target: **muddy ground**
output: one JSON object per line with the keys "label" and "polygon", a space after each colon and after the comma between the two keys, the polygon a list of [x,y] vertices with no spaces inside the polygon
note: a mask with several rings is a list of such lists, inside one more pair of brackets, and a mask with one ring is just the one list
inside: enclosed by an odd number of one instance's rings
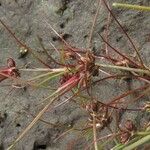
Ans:
{"label": "muddy ground", "polygon": [[[0,19],[4,21],[14,32],[19,38],[39,54],[44,59],[46,63],[53,64],[45,54],[41,48],[37,37],[39,36],[43,38],[44,45],[50,51],[51,47],[49,41],[51,41],[56,47],[61,48],[63,45],[58,39],[54,32],[53,33],[48,25],[49,22],[58,33],[63,33],[67,35],[65,39],[75,47],[86,49],[87,47],[88,39],[94,14],[96,13],[97,0],[0,0]],[[43,118],[48,122],[55,124],[60,124],[63,126],[55,127],[49,124],[39,121],[34,127],[16,146],[16,150],[39,150],[43,149],[50,150],[77,150],[84,149],[89,143],[87,139],[77,132],[71,131],[56,141],[56,138],[72,126],[81,126],[87,121],[87,113],[72,101],[54,110],[46,113]],[[43,98],[50,94],[51,91],[46,89],[22,88],[12,90],[11,81],[7,80],[0,83],[0,115],[2,116],[0,119],[0,150],[6,149],[23,129],[24,129],[33,118],[31,114],[35,114],[43,107],[41,106],[37,105]],[[140,52],[146,64],[150,65],[150,13],[130,10],[113,9],[115,15],[119,19],[123,26],[130,35],[140,50]],[[18,68],[20,68],[27,64],[31,67],[43,66],[29,53],[26,57],[19,59],[19,48],[16,42],[4,28],[0,23],[0,66],[5,66],[7,58],[11,57],[14,58],[17,64]],[[123,82],[120,89],[119,81],[108,81],[102,83],[95,87],[93,87],[93,91],[96,96],[103,101],[111,98],[126,90],[141,86],[139,81],[134,81],[129,84],[125,82]],[[127,39],[112,19],[110,26],[110,34],[109,38],[111,43],[116,47],[122,49],[130,55],[133,51],[132,46],[128,43]],[[103,53],[100,49],[104,44],[97,33],[103,33],[106,23],[107,11],[103,6],[98,17],[94,33],[92,47],[95,53]],[[137,112],[127,112],[122,116],[136,122],[137,126],[149,120],[148,114]],[[150,6],[150,0],[134,0],[134,4]],[[31,73],[22,73],[21,77],[25,79],[28,78]],[[129,0],[114,0],[117,2],[132,2]],[[140,101],[135,104],[131,107],[137,107],[141,104]],[[103,135],[110,132],[107,129],[100,134]],[[52,53],[52,56],[57,59],[56,53]],[[104,149],[110,149],[111,145],[110,145]],[[130,97],[133,98],[139,94],[133,95]],[[148,95],[144,100],[149,100]],[[114,1],[112,0],[110,4]],[[49,84],[53,85],[54,83]]]}

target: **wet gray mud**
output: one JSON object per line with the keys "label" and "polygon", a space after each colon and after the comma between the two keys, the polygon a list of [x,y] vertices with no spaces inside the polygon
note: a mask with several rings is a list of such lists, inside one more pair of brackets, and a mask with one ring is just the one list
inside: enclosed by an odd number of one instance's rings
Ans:
{"label": "wet gray mud", "polygon": [[[48,64],[55,65],[47,56],[43,51],[38,40],[38,37],[42,37],[44,45],[49,51],[54,58],[59,59],[51,49],[50,41],[58,48],[62,48],[63,44],[54,32],[50,28],[48,24],[50,23],[59,34],[62,34],[65,40],[75,47],[86,49],[94,15],[96,11],[97,4],[97,0],[0,0],[0,19],[12,29],[16,36],[24,42],[31,48]],[[21,141],[17,143],[15,149],[18,150],[80,150],[84,149],[92,142],[80,132],[75,131],[71,131],[59,138],[60,135],[72,127],[84,127],[88,117],[87,113],[72,101],[55,109],[47,110],[42,119],[50,123],[47,123],[40,121],[33,127]],[[41,88],[37,89],[28,87],[24,88],[13,88],[12,81],[8,79],[0,83],[0,150],[6,149],[23,129],[26,127],[33,118],[33,115],[37,114],[43,106],[38,104],[47,96],[51,93],[51,90]],[[150,65],[150,13],[130,10],[116,9],[113,8],[113,12],[120,21],[124,28],[130,35],[140,51],[142,57],[147,65]],[[7,58],[12,57],[16,62],[18,69],[27,65],[32,68],[37,67],[44,67],[31,55],[30,51],[25,57],[20,58],[20,49],[16,42],[0,23],[0,66],[6,66]],[[115,80],[113,81],[104,81],[93,87],[93,94],[102,101],[109,100],[125,91],[139,87],[143,84],[137,80],[129,82],[124,81],[120,82]],[[130,55],[133,54],[133,49],[126,38],[113,19],[111,19],[109,34],[109,42],[115,47]],[[102,48],[104,44],[97,33],[104,33],[108,13],[105,7],[102,7],[97,20],[92,40],[92,48],[95,54],[103,54]],[[121,118],[131,119],[139,126],[149,121],[149,116],[147,113],[126,111]],[[131,108],[137,108],[150,98],[146,96],[138,100],[138,102],[131,105]],[[134,0],[134,4],[150,6],[150,0]],[[35,74],[28,73],[21,73],[21,78],[26,79]],[[101,136],[109,134],[110,132],[107,128],[99,133]],[[126,2],[131,3],[131,0],[117,0],[114,2]],[[138,96],[138,92],[127,98],[132,99]],[[114,144],[107,144],[106,149],[110,149]],[[50,86],[55,84],[55,82],[51,82]],[[114,128],[114,124],[111,124],[111,128]],[[65,97],[58,101],[58,102],[65,99]],[[56,124],[60,126],[52,125],[50,124]],[[109,3],[111,5],[114,0]]]}

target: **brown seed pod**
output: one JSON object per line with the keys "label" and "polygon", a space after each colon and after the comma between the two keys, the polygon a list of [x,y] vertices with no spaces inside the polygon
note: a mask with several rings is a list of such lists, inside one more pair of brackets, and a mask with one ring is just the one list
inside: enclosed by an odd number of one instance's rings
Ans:
{"label": "brown seed pod", "polygon": [[128,132],[122,132],[122,134],[120,136],[120,142],[124,144],[128,142],[131,136],[132,135]]}
{"label": "brown seed pod", "polygon": [[131,132],[136,130],[136,128],[132,121],[131,120],[127,120],[125,124],[125,129],[126,129]]}
{"label": "brown seed pod", "polygon": [[16,63],[15,62],[12,58],[8,58],[7,61],[7,65],[9,68],[14,67],[16,67]]}
{"label": "brown seed pod", "polygon": [[96,128],[101,129],[106,128],[104,127],[108,126],[111,121],[112,120],[111,115],[108,111],[108,108],[105,106],[101,104],[97,101],[93,101],[95,102],[90,102],[90,103],[86,105],[86,109],[88,112],[90,116],[89,117],[89,126],[93,126],[93,113],[96,121]]}
{"label": "brown seed pod", "polygon": [[136,131],[136,127],[135,126],[131,120],[127,120],[124,125],[123,127],[120,127],[121,133],[120,138],[120,142],[124,144],[127,143],[132,136],[135,131]]}

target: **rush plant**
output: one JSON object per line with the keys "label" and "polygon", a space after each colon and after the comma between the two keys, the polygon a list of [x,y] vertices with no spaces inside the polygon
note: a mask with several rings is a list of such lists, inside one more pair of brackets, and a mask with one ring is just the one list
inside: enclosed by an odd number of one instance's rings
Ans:
{"label": "rush plant", "polygon": [[[148,123],[138,131],[132,120],[127,119],[124,126],[121,125],[121,121],[119,115],[123,112],[130,111],[137,112],[139,111],[147,113],[149,110],[149,105],[146,101],[145,105],[138,108],[129,108],[129,104],[135,103],[146,95],[148,95],[150,91],[150,68],[146,65],[134,43],[119,21],[115,16],[108,2],[104,0],[98,0],[97,10],[93,20],[88,43],[88,48],[84,50],[74,47],[67,43],[59,33],[50,24],[46,23],[51,29],[60,39],[63,43],[65,48],[61,49],[57,48],[51,43],[51,45],[60,58],[60,61],[56,61],[48,52],[44,46],[41,39],[39,39],[42,47],[47,56],[59,67],[56,68],[52,67],[43,60],[28,46],[20,40],[4,22],[5,21],[0,20],[1,23],[4,27],[16,41],[19,47],[23,48],[34,56],[34,57],[46,67],[29,69],[23,68],[17,69],[14,60],[10,58],[8,61],[6,68],[0,68],[0,81],[9,78],[17,78],[19,82],[23,81],[26,85],[37,88],[46,87],[49,81],[57,79],[58,83],[57,89],[53,93],[42,100],[43,107],[25,129],[20,134],[10,146],[8,149],[12,149],[22,138],[27,138],[25,136],[36,123],[41,119],[43,115],[48,109],[57,108],[67,102],[72,100],[88,113],[89,118],[88,118],[86,126],[81,129],[75,129],[73,126],[72,130],[81,132],[81,135],[87,135],[92,131],[92,136],[93,140],[92,145],[94,145],[95,150],[106,147],[104,146],[108,143],[100,142],[105,139],[114,141],[115,145],[114,150],[121,149],[132,149],[150,140],[150,136],[149,123]],[[144,85],[126,91],[115,97],[110,97],[109,101],[102,101],[94,96],[93,95],[92,87],[96,86],[104,81],[112,80],[127,81],[132,79],[140,81]],[[129,43],[132,45],[134,53],[136,54],[136,58],[133,58],[119,49],[112,46],[108,39],[110,16],[111,16],[127,38]],[[101,7],[105,7],[108,11],[107,27],[104,37],[102,33],[98,33],[99,36],[105,44],[104,55],[94,54],[91,49],[92,45],[92,39],[98,16]],[[20,75],[23,72],[35,72],[39,74],[26,80],[22,79]],[[64,101],[56,105],[53,104],[59,98],[66,95],[67,93],[71,94]],[[104,130],[105,128],[109,129],[111,133],[102,137],[99,136],[100,131]],[[126,97],[137,92],[139,93],[137,97],[125,100]],[[116,132],[110,127],[115,120],[115,116],[117,121],[116,128]],[[108,51],[108,48],[116,54],[119,57],[117,58]],[[87,150],[91,146],[90,141],[86,147]],[[103,59],[109,63],[102,63],[102,59]],[[104,78],[100,78],[100,74],[104,74]],[[86,97],[82,94],[86,92]],[[80,100],[84,98],[84,101]]]}

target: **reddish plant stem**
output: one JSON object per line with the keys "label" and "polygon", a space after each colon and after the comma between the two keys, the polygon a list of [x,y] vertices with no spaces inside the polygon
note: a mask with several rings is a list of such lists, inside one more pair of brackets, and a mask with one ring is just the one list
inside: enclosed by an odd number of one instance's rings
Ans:
{"label": "reddish plant stem", "polygon": [[17,69],[16,70],[16,65],[14,60],[12,58],[8,58],[7,61],[7,67],[1,68],[0,69],[0,82],[8,78],[8,77],[12,77],[11,76],[16,78],[20,76],[20,75]]}
{"label": "reddish plant stem", "polygon": [[144,85],[146,86],[139,87],[133,90],[130,90],[118,96],[109,102],[108,104],[111,105],[118,103],[118,99],[119,100],[137,91],[140,90],[146,89],[146,88],[150,86],[148,85]]}
{"label": "reddish plant stem", "polygon": [[90,34],[88,44],[88,49],[91,49],[92,42],[92,38],[94,30],[94,29],[98,15],[101,7],[101,0],[98,0],[98,4],[96,13],[94,17],[91,29],[89,36]]}
{"label": "reddish plant stem", "polygon": [[116,22],[122,30],[123,32],[126,36],[133,47],[135,51],[142,66],[143,68],[144,66],[144,64],[142,59],[135,45],[132,40],[128,34],[124,29],[113,13],[109,7],[105,0],[103,0],[103,2],[107,9],[113,17],[114,18]]}
{"label": "reddish plant stem", "polygon": [[136,66],[141,68],[141,66],[140,66],[133,61],[125,55],[120,52],[118,52],[120,51],[116,49],[107,42],[99,32],[98,34],[107,45],[111,48],[113,49],[111,50],[113,50],[124,58],[126,59]]}
{"label": "reddish plant stem", "polygon": [[[75,50],[74,47],[70,45],[70,44],[66,42],[58,32],[46,21],[45,22],[51,29],[62,41],[65,45],[66,47],[67,45],[68,51],[72,52],[76,55],[78,56],[80,55],[76,52],[76,48]],[[55,48],[54,47],[54,49],[55,49]]]}
{"label": "reddish plant stem", "polygon": [[[107,25],[105,30],[104,31],[105,39],[108,43],[109,30],[110,21],[111,17],[110,19],[111,16],[110,11],[107,18],[107,24],[106,22]],[[105,49],[106,55],[110,56],[109,55],[108,46],[105,42]],[[109,5],[108,7],[110,7]]]}
{"label": "reddish plant stem", "polygon": [[[99,58],[100,60],[100,57],[105,59],[110,62],[111,61],[114,65],[118,60],[113,58],[108,55],[109,56],[101,55],[95,55],[95,58]],[[102,48],[102,50],[103,50],[103,49]]]}
{"label": "reddish plant stem", "polygon": [[125,108],[121,108],[114,106],[113,106],[110,104],[106,104],[102,102],[98,101],[99,103],[107,107],[118,110],[131,111],[143,111],[141,108],[137,109],[131,109],[124,107]]}
{"label": "reddish plant stem", "polygon": [[[120,108],[113,106],[110,104],[106,104],[97,100],[98,102],[105,106],[111,108],[116,109],[120,110],[119,109],[123,110],[132,111],[142,111],[142,109],[138,108],[140,109],[132,109],[124,108]],[[88,87],[84,87],[81,91],[79,91],[73,95],[71,95],[73,96],[69,98],[66,102],[72,99],[79,94],[79,92],[83,91]],[[118,77],[118,75],[113,75],[115,76],[111,76],[101,79],[102,80],[98,80],[98,82],[101,81],[108,79],[112,78],[110,79],[112,79],[116,77]],[[91,99],[95,99],[97,98],[91,97]],[[121,75],[119,76],[123,76],[125,75]],[[63,102],[61,105],[64,104]],[[75,100],[74,99],[74,101],[75,101]],[[60,105],[59,104],[59,106],[60,106]]]}
{"label": "reddish plant stem", "polygon": [[34,53],[33,53],[32,49],[25,44],[21,42],[9,28],[10,27],[6,26],[4,22],[0,19],[1,24],[5,27],[5,28],[12,36],[16,41],[18,44],[19,45],[22,47],[23,47],[29,51],[32,53],[30,54],[33,54],[38,60],[40,62],[44,65],[49,68],[52,68],[47,64],[40,58]]}
{"label": "reddish plant stem", "polygon": [[64,64],[58,62],[48,53],[43,44],[41,40],[40,41],[40,37],[38,37],[38,38],[40,42],[40,44],[42,48],[47,55],[55,64],[65,67],[71,68],[72,67],[76,67],[74,65],[70,65]]}
{"label": "reddish plant stem", "polygon": [[128,77],[128,75],[110,75],[112,76],[108,76],[104,78],[97,80],[92,83],[94,85],[100,82],[108,79],[112,79],[120,77]]}
{"label": "reddish plant stem", "polygon": [[1,82],[6,79],[7,79],[7,77],[0,74],[0,82]]}
{"label": "reddish plant stem", "polygon": [[[146,92],[143,92],[143,93],[139,95],[139,96],[135,98],[130,101],[130,104],[145,96]],[[150,86],[149,89],[147,88],[149,91],[147,91],[147,94],[150,90]],[[127,105],[128,105],[128,104],[127,103]]]}
{"label": "reddish plant stem", "polygon": [[[14,147],[27,133],[34,125],[43,115],[48,108],[54,103],[55,100],[56,102],[56,99],[63,95],[67,92],[69,91],[77,85],[80,79],[78,78],[74,78],[76,77],[72,78],[69,82],[68,84],[68,82],[59,88],[58,87],[58,91],[56,91],[56,94],[59,90],[60,94],[56,96],[56,95],[54,96],[53,94],[54,97],[53,98],[51,97],[51,99],[46,105],[36,116],[30,123],[23,131],[8,149],[10,149]],[[47,97],[47,100],[50,99],[50,97]]]}

